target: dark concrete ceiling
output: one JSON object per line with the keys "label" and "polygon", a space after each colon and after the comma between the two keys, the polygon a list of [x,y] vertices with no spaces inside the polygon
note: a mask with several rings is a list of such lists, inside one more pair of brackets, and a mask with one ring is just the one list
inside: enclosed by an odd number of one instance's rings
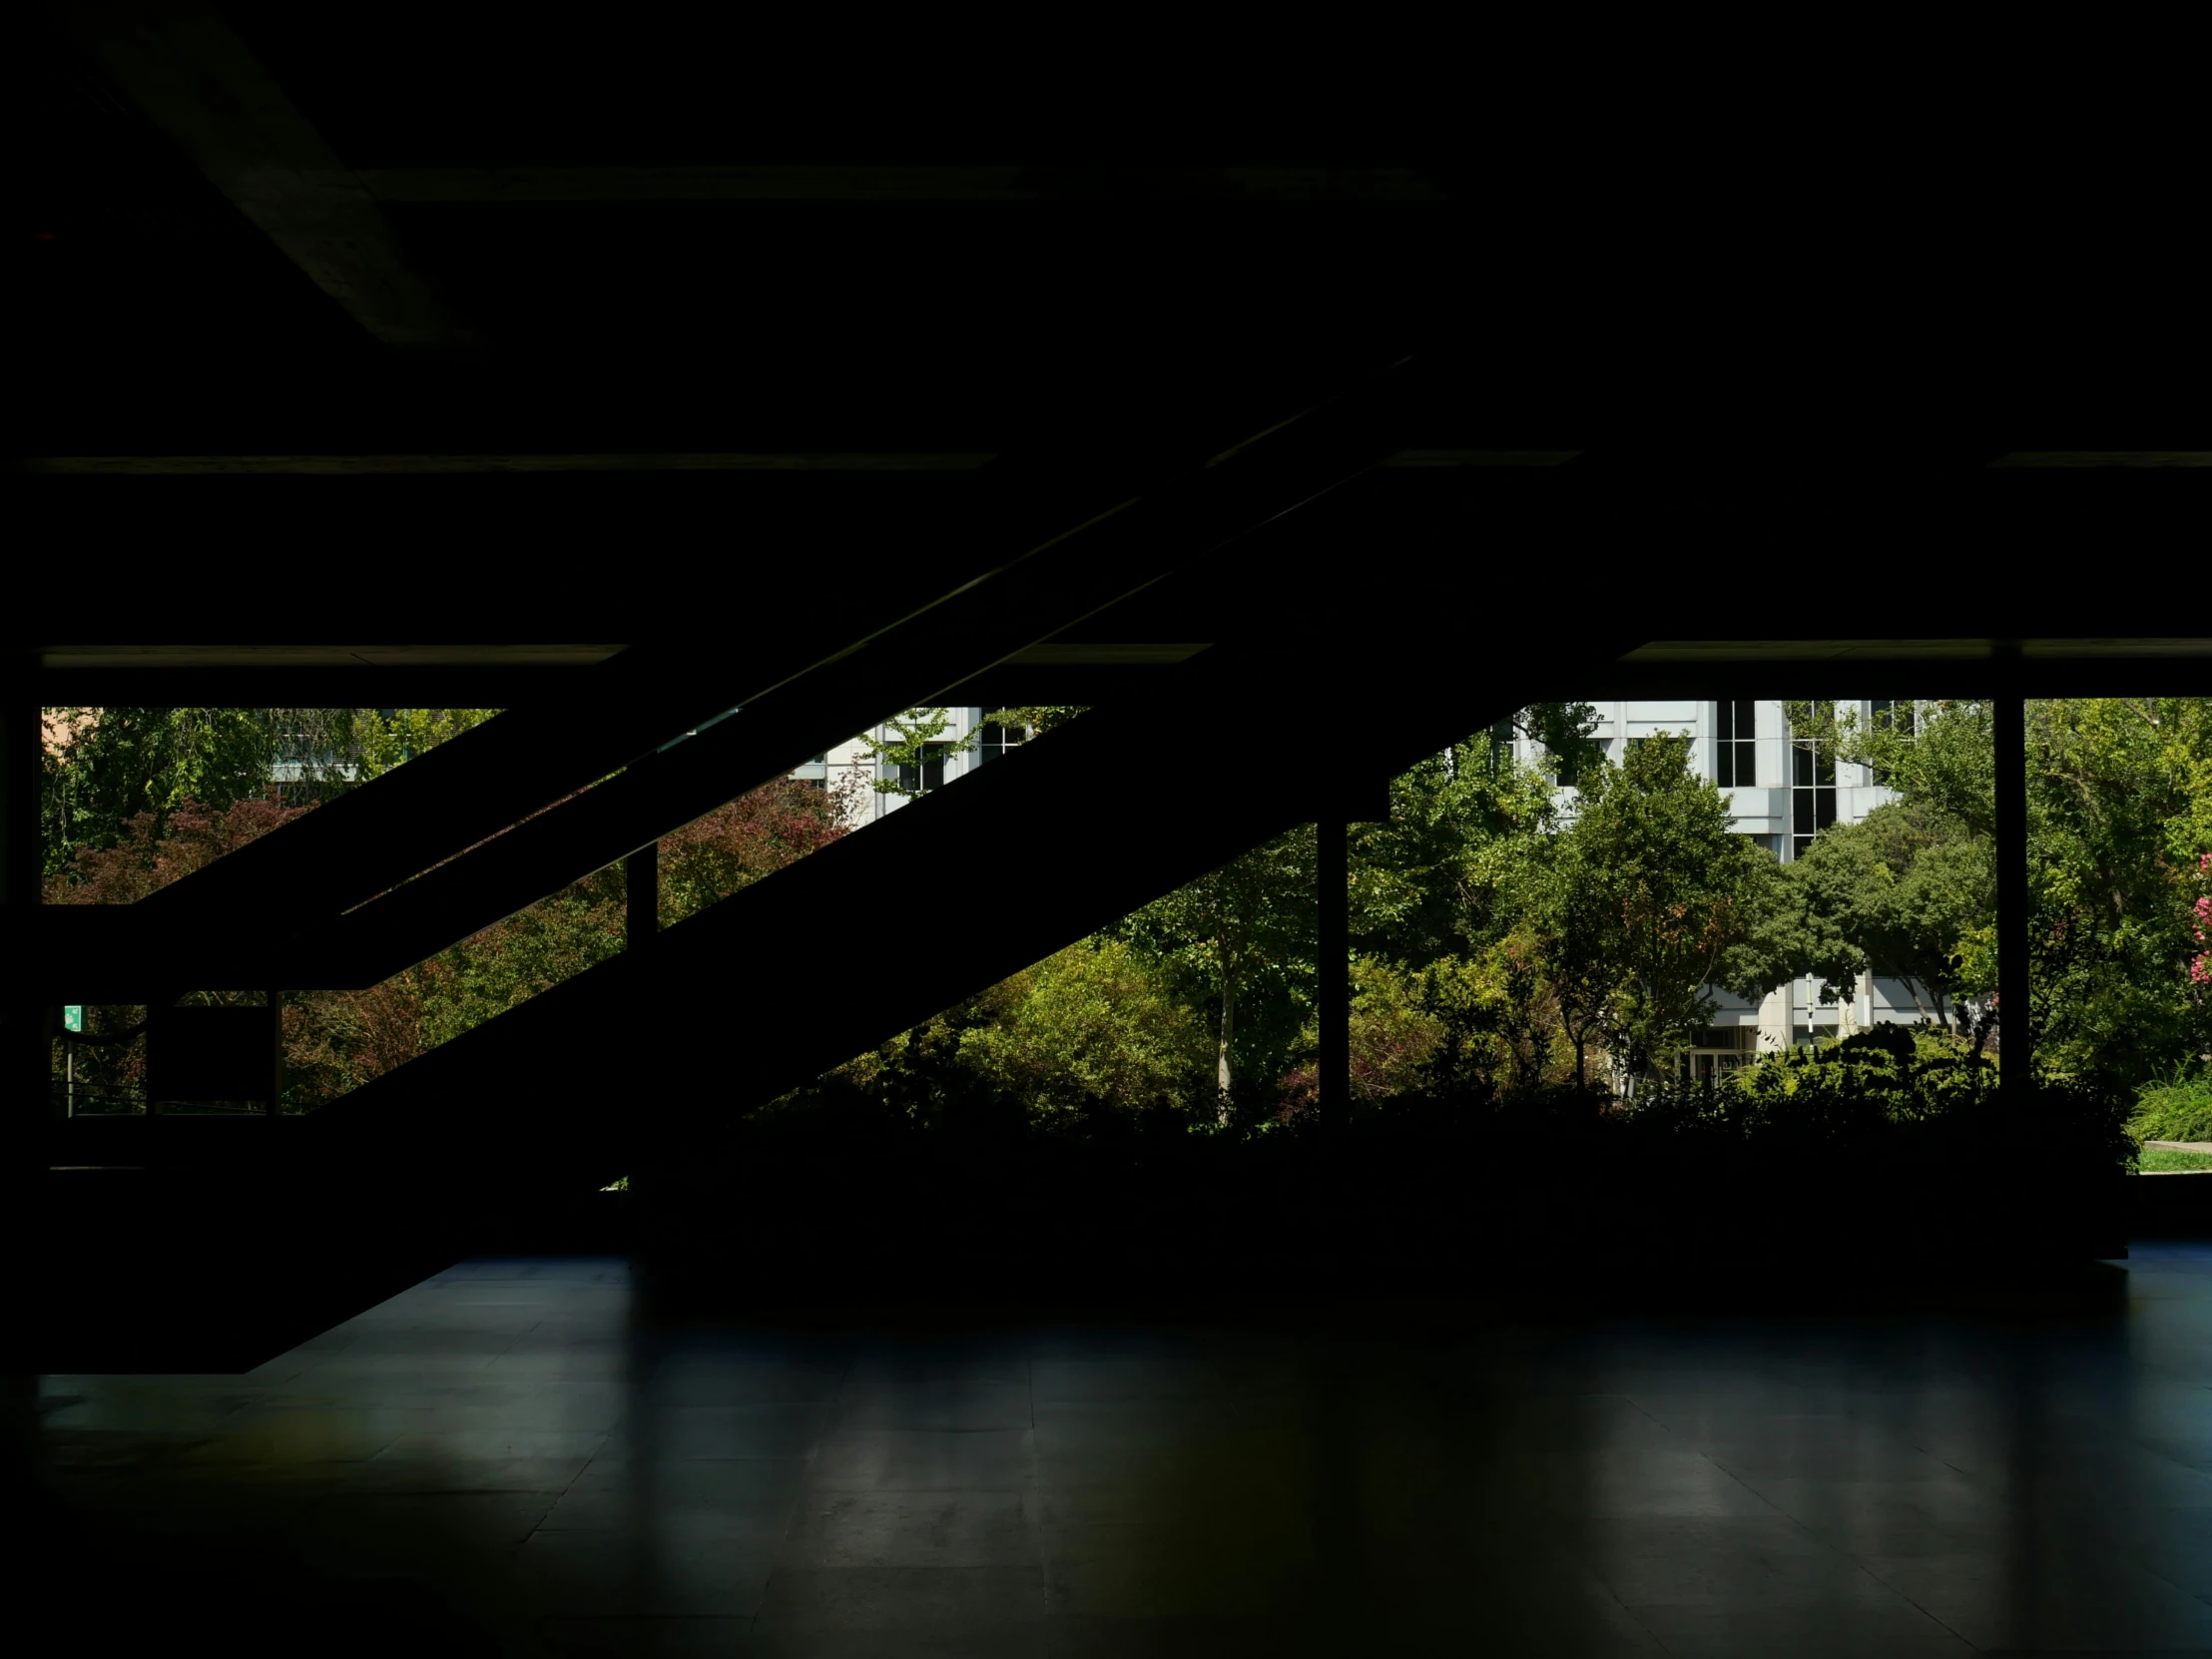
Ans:
{"label": "dark concrete ceiling", "polygon": [[[2121,174],[2019,133],[2011,164],[1889,115],[1798,144],[1706,95],[1623,99],[1581,79],[1577,54],[1501,31],[1470,46],[1443,103],[1384,70],[1428,51],[1405,37],[1241,41],[1226,55],[1131,23],[887,24],[830,13],[599,15],[571,27],[414,3],[359,11],[243,0],[50,0],[8,24],[26,192],[10,259],[29,328],[19,360],[33,415],[18,450],[56,544],[227,545],[233,638],[341,632],[300,621],[317,581],[343,585],[358,633],[420,637],[399,619],[434,600],[445,638],[653,637],[735,614],[798,615],[940,554],[931,539],[1012,458],[1127,455],[1132,470],[1195,462],[1411,352],[1449,351],[1460,378],[1387,474],[1399,493],[1510,500],[1521,567],[1483,591],[1568,630],[1612,604],[1681,639],[1774,630],[1772,601],[1794,595],[1808,633],[2155,634],[2108,572],[2201,561],[2202,519],[2159,473],[2212,465],[2212,316],[2190,285],[2192,228],[2144,160]],[[1068,636],[1087,650],[1186,645],[1235,626],[1237,586],[1200,572]],[[2057,550],[2090,548],[2107,574],[2088,595],[2041,590],[2059,619],[1994,615]],[[110,637],[176,637],[173,601],[106,594]],[[1885,572],[1964,627],[1851,601],[1851,581]],[[64,558],[39,568],[41,610],[81,601]],[[436,546],[439,559],[385,588],[358,576]],[[2124,496],[2060,489],[2054,471],[2101,474]],[[1663,567],[1677,587],[1647,600],[1637,583]]]}
{"label": "dark concrete ceiling", "polygon": [[[1888,126],[1793,148],[1694,104],[1611,100],[1556,49],[1507,29],[1468,48],[1449,108],[1374,72],[1414,50],[1404,38],[1267,36],[1220,51],[1127,24],[895,25],[786,9],[521,27],[503,12],[388,4],[369,15],[257,0],[56,0],[15,25],[34,224],[14,252],[45,320],[32,351],[47,392],[37,454],[995,452],[1195,416],[1260,423],[1358,373],[1452,336],[1472,342],[1465,396],[1424,447],[1699,457],[1889,453],[1975,467],[2027,452],[2200,456],[2212,442],[2186,363],[2205,361],[2204,307],[2158,302],[2189,266],[2180,223],[2124,211],[2129,183],[2046,166],[2029,216],[1999,169],[1973,183]],[[2079,281],[2086,266],[2128,268],[2130,303],[2098,306]],[[2051,228],[2076,210],[2095,219],[2095,262]]]}

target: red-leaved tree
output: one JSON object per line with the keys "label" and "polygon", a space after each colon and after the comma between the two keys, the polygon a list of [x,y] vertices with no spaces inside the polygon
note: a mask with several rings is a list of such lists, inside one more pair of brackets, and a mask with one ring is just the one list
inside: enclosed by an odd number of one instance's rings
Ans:
{"label": "red-leaved tree", "polygon": [[[287,1110],[303,1110],[348,1091],[624,948],[626,901],[622,865],[595,872],[376,985],[354,990],[288,989],[283,1015]],[[803,782],[781,778],[709,814],[662,840],[662,925],[672,925],[845,833],[852,802]],[[184,801],[160,821],[150,812],[131,820],[118,845],[80,851],[69,867],[47,879],[45,899],[56,904],[133,902],[312,810],[249,799],[219,814]],[[78,1045],[75,1074],[86,1096],[142,1094],[145,1074],[144,1035],[125,1042]],[[111,1039],[144,1019],[144,1008],[89,1007],[86,1035]],[[258,992],[200,992],[195,1000],[254,1001]]]}

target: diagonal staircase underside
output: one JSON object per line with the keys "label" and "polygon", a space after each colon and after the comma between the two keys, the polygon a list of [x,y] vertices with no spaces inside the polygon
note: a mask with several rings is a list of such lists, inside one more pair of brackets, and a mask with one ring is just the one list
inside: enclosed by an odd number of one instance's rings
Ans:
{"label": "diagonal staircase underside", "polygon": [[[1395,435],[1369,429],[1351,444],[1333,441],[1227,488],[1203,475],[1176,510],[1097,542],[1089,575],[1004,584],[938,639],[899,631],[761,695],[739,713],[534,821],[547,831],[499,835],[445,865],[482,883],[426,877],[396,889],[443,893],[452,907],[355,905],[382,929],[307,928],[254,965],[279,984],[364,982],[412,961],[784,771],[836,736],[956,685],[1020,644],[1172,576],[1201,572],[1214,591],[1242,595],[1240,628],[1126,700],[1105,707],[788,867],[300,1119],[76,1121],[57,1125],[56,1166],[142,1165],[57,1188],[57,1222],[84,1242],[70,1272],[52,1281],[47,1321],[53,1368],[251,1364],[471,1249],[484,1214],[592,1192],[643,1159],[710,1140],[734,1118],[1292,827],[1372,798],[1383,780],[1525,702],[1526,659],[1485,651],[1497,625],[1530,602],[1526,535],[1496,533],[1495,500],[1380,492],[1361,461]],[[996,897],[880,957],[856,946],[891,896],[988,870]],[[1631,642],[1573,635],[1557,655],[1601,663]],[[332,976],[288,978],[317,950]],[[278,843],[322,811],[255,845]]]}
{"label": "diagonal staircase underside", "polygon": [[[594,674],[588,702],[512,711],[129,907],[60,906],[41,913],[41,958],[86,1001],[162,1002],[193,986],[343,988],[372,984],[672,830],[899,710],[938,701],[974,675],[1187,569],[1242,533],[1352,479],[1393,451],[1436,394],[1437,365],[1409,358],[1339,396],[1166,477],[1020,466],[973,523],[919,528],[941,587],[868,597],[838,617],[867,631],[826,651],[820,630],[768,620],[748,633],[742,658],[663,646],[631,648]],[[1082,520],[1050,519],[1083,501]]]}

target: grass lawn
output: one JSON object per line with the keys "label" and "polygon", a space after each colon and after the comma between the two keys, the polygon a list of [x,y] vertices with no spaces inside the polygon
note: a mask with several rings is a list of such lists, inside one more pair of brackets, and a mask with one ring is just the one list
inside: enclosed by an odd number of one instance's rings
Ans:
{"label": "grass lawn", "polygon": [[2212,1154],[2162,1149],[2143,1149],[2140,1154],[2140,1169],[2146,1172],[2212,1171]]}

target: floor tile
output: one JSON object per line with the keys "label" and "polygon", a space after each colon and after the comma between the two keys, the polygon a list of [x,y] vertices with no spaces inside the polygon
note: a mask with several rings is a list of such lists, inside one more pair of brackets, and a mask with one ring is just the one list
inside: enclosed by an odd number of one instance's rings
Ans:
{"label": "floor tile", "polygon": [[743,1404],[672,1406],[636,1403],[615,1425],[609,1439],[608,1454],[625,1458],[653,1457],[666,1459],[805,1456],[813,1452],[833,1409],[827,1401],[773,1401]]}
{"label": "floor tile", "polygon": [[187,1624],[358,1636],[380,1655],[602,1652],[973,1656],[1509,1655],[2212,1652],[2212,1246],[2156,1245],[2128,1262],[2128,1294],[2085,1312],[2079,1296],[1920,1288],[1902,1309],[1871,1292],[1865,1317],[1777,1307],[1769,1317],[1607,1313],[1602,1305],[1325,1299],[1009,1313],[834,1310],[664,1326],[640,1313],[620,1263],[466,1263],[239,1377],[46,1377],[37,1421],[51,1580],[86,1615],[123,1613],[89,1575],[142,1587]]}
{"label": "floor tile", "polygon": [[805,1486],[808,1464],[803,1458],[676,1459],[644,1462],[596,1456],[551,1506],[542,1524],[552,1530],[595,1529],[629,1526],[656,1516],[717,1517],[727,1521],[785,1527]]}
{"label": "floor tile", "polygon": [[550,1659],[735,1659],[746,1650],[753,1618],[675,1617],[546,1617],[534,1623],[540,1651]]}
{"label": "floor tile", "polygon": [[959,1379],[904,1382],[848,1382],[840,1390],[831,1416],[835,1426],[844,1429],[1002,1430],[1034,1427],[1030,1388],[1027,1382]]}
{"label": "floor tile", "polygon": [[557,1614],[748,1619],[760,1610],[766,1586],[777,1562],[781,1533],[771,1526],[695,1525],[644,1526],[621,1530],[536,1532],[518,1552],[514,1568],[518,1584],[533,1605]]}
{"label": "floor tile", "polygon": [[816,1451],[810,1480],[816,1490],[893,1491],[1020,1488],[1034,1481],[1036,1470],[1034,1430],[1025,1428],[996,1430],[942,1430],[839,1428],[823,1436]]}
{"label": "floor tile", "polygon": [[862,1628],[881,1631],[964,1627],[981,1631],[998,1625],[1035,1625],[1046,1609],[1041,1568],[1030,1566],[880,1566],[822,1568],[780,1568],[771,1576],[762,1610],[764,1626],[793,1631],[806,1627]]}
{"label": "floor tile", "polygon": [[1898,1594],[1852,1556],[1837,1549],[1785,1516],[1610,1518],[1591,1522],[1579,1534],[1584,1560],[1622,1604],[1638,1608],[1659,1605],[1794,1606],[1839,1603],[1891,1603]]}
{"label": "floor tile", "polygon": [[898,1567],[1027,1567],[1038,1563],[1041,1549],[1035,1496],[1027,1491],[910,1491],[875,1493],[816,1491],[803,1500],[791,1523],[783,1559],[792,1568]]}
{"label": "floor tile", "polygon": [[755,1619],[743,1659],[1049,1659],[1058,1651],[1051,1647],[1048,1624],[1041,1616],[992,1623],[908,1624],[893,1628],[829,1626],[790,1623],[771,1613]]}
{"label": "floor tile", "polygon": [[1746,1659],[1759,1655],[1787,1655],[1809,1659],[1969,1659],[1978,1651],[1958,1634],[1910,1604],[1851,1602],[1786,1606],[1673,1605],[1629,1608],[1670,1654],[1686,1659]]}

